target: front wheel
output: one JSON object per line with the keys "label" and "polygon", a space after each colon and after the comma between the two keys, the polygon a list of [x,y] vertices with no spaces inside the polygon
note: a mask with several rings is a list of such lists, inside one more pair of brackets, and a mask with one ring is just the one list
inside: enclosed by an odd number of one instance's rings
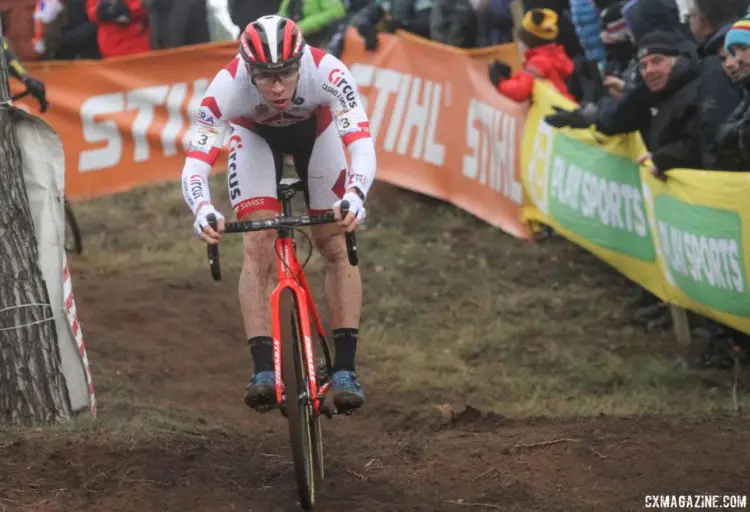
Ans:
{"label": "front wheel", "polygon": [[287,416],[288,421],[294,468],[301,505],[304,510],[313,510],[315,499],[316,470],[318,465],[315,461],[320,430],[316,431],[317,418],[314,414],[306,364],[303,355],[302,336],[299,312],[295,295],[291,290],[285,290],[282,294],[280,300],[281,336],[283,359],[283,375]]}

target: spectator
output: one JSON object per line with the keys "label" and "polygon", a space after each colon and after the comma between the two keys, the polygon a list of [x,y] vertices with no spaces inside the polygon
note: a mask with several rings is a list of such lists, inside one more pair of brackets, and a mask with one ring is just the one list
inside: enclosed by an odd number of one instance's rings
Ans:
{"label": "spectator", "polygon": [[602,69],[606,63],[606,55],[605,48],[600,36],[599,20],[600,14],[597,8],[593,5],[592,0],[570,0],[570,7],[571,16],[576,32],[583,47],[586,59],[597,63]]}
{"label": "spectator", "polygon": [[566,81],[573,71],[573,63],[562,47],[556,43],[559,35],[558,16],[554,11],[547,9],[535,9],[526,13],[518,30],[518,37],[523,49],[525,46],[523,69],[510,76],[510,67],[501,63],[494,63],[491,69],[491,76],[494,82],[497,76],[496,70],[500,65],[505,71],[497,82],[497,87],[500,93],[517,102],[528,101],[532,95],[534,80],[538,78],[548,80],[566,97],[573,99],[566,86]]}
{"label": "spectator", "polygon": [[731,26],[744,15],[748,8],[748,0],[693,0],[695,6],[687,14],[691,31],[693,35],[699,43],[699,55],[703,57],[717,56],[724,45],[724,36]]}
{"label": "spectator", "polygon": [[87,0],[66,0],[66,23],[63,27],[57,49],[52,57],[61,60],[86,59],[101,59],[97,41],[97,27],[89,18],[86,11]]}
{"label": "spectator", "polygon": [[[628,71],[634,63],[636,53],[628,26],[623,14],[624,1],[614,1],[602,9],[600,19],[601,37],[607,56],[604,68],[604,75],[622,80]],[[621,86],[617,92],[621,92]]]}
{"label": "spectator", "polygon": [[66,22],[66,17],[64,7],[60,0],[38,0],[36,6],[33,17],[34,18],[35,32],[33,39],[34,48],[36,53],[40,55],[45,59],[51,58],[56,52],[60,41],[63,28]]}
{"label": "spectator", "polygon": [[341,0],[282,0],[278,13],[279,16],[288,17],[297,23],[307,42],[312,46],[325,47],[338,26],[337,22],[346,16],[346,8]]}
{"label": "spectator", "polygon": [[87,13],[90,20],[97,25],[98,31],[97,35],[99,50],[104,58],[148,52],[150,48],[148,21],[148,16],[140,0],[87,0]]}
{"label": "spectator", "polygon": [[[595,104],[587,104],[572,112],[560,111],[546,119],[554,126],[569,126],[575,128],[586,128],[594,123],[598,131],[606,135],[615,135],[639,130],[644,139],[648,139],[648,130],[650,123],[650,110],[654,97],[634,65],[632,70],[625,76],[619,94],[616,98],[604,97]],[[696,44],[684,37],[684,29],[680,26],[678,9],[675,0],[630,0],[623,6],[623,13],[633,38],[636,43],[648,34],[658,30],[674,34],[681,53],[687,55],[696,55]],[[719,70],[720,75],[724,76],[723,70]]]}
{"label": "spectator", "polygon": [[240,28],[240,32],[251,22],[263,16],[276,14],[279,10],[281,4],[281,0],[228,0],[228,8],[231,20],[234,24]]}
{"label": "spectator", "polygon": [[681,53],[674,34],[656,31],[643,38],[638,46],[639,71],[646,85],[656,99],[652,104],[649,138],[645,141],[650,153],[641,159],[641,163],[647,160],[653,162],[652,173],[661,179],[665,178],[664,171],[675,168],[700,169],[713,169],[716,162],[714,136],[736,103],[728,109],[722,98],[702,80],[701,73],[705,71],[694,56]]}
{"label": "spectator", "polygon": [[480,46],[491,46],[509,43],[513,42],[513,20],[511,8],[511,0],[474,0],[474,6],[477,14],[478,22],[478,31],[477,44]]}
{"label": "spectator", "polygon": [[523,0],[524,13],[536,9],[549,9],[555,12],[558,16],[558,26],[559,32],[558,43],[564,47],[566,53],[571,59],[575,59],[580,56],[585,56],[583,48],[579,39],[576,33],[574,25],[570,18],[570,5],[569,0]]}
{"label": "spectator", "polygon": [[725,71],[732,81],[742,87],[742,80],[747,72],[744,62],[739,57],[737,53],[733,54],[729,53],[726,48],[722,48],[719,52],[719,56],[722,62],[722,65]]}
{"label": "spectator", "polygon": [[353,16],[352,25],[356,27],[360,35],[365,40],[365,48],[369,51],[375,51],[378,45],[377,32],[377,27],[382,21],[387,21],[386,26],[387,31],[392,32],[398,29],[410,32],[425,38],[429,38],[430,32],[430,19],[432,8],[432,0],[396,0],[390,1],[376,0]]}
{"label": "spectator", "polygon": [[725,39],[725,48],[736,64],[736,74],[739,78],[738,82],[742,86],[744,98],[723,126],[719,129],[718,136],[719,155],[717,163],[721,169],[746,171],[750,170],[750,95],[748,91],[750,87],[750,18],[746,18],[735,23],[728,32]]}
{"label": "spectator", "polygon": [[437,42],[460,48],[473,48],[477,46],[478,40],[478,23],[477,14],[474,8],[468,0],[434,0],[430,18],[430,39]]}
{"label": "spectator", "polygon": [[150,44],[152,49],[164,49],[208,42],[211,40],[208,23],[208,17],[207,0],[142,0],[142,5],[149,13],[150,37]]}

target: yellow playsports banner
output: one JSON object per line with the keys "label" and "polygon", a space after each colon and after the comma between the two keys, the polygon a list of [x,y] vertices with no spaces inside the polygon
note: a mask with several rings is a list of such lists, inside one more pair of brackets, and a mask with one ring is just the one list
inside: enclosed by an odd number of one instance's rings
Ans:
{"label": "yellow playsports banner", "polygon": [[521,158],[523,184],[528,198],[522,215],[527,222],[548,225],[573,242],[583,247],[662,299],[705,315],[750,334],[750,293],[746,282],[750,266],[743,255],[750,254],[750,179],[747,173],[686,170],[669,171],[666,183],[655,179],[635,162],[646,151],[639,136],[632,134],[609,138],[590,130],[554,129],[543,120],[544,116],[553,112],[553,104],[568,108],[575,107],[548,85],[540,83],[535,86],[533,105],[526,122]]}

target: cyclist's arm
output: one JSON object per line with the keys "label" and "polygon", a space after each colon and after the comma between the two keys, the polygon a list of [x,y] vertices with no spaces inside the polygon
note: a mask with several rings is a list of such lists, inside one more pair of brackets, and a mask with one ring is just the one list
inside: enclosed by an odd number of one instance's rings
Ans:
{"label": "cyclist's arm", "polygon": [[182,185],[184,198],[193,213],[197,214],[199,208],[206,204],[211,204],[211,198],[208,179],[213,166],[219,158],[223,141],[224,130],[232,116],[232,91],[238,67],[234,65],[234,73],[229,71],[233,66],[231,65],[218,73],[207,89],[200,106],[198,116],[193,126],[193,133],[182,174]]}
{"label": "cyclist's arm", "polygon": [[323,90],[330,108],[339,134],[351,157],[351,168],[347,185],[347,190],[357,187],[365,199],[375,179],[376,169],[376,155],[375,146],[369,130],[369,120],[361,100],[355,81],[347,67],[337,58],[329,54],[321,60],[319,69]]}
{"label": "cyclist's arm", "polygon": [[6,39],[2,37],[2,50],[4,51],[10,74],[17,79],[22,80],[28,76],[28,73],[18,58],[10,47]]}

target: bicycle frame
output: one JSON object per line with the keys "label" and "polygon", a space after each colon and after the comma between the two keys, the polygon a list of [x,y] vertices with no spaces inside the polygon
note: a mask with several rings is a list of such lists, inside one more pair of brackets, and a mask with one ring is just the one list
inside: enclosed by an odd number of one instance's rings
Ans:
{"label": "bicycle frame", "polygon": [[[323,398],[331,385],[327,378],[320,387],[318,374],[315,367],[310,318],[312,317],[314,326],[320,339],[325,359],[325,377],[330,378],[331,364],[327,339],[320,315],[312,297],[307,280],[297,257],[293,235],[294,229],[301,227],[333,223],[335,220],[332,212],[321,215],[310,215],[293,217],[291,201],[295,194],[295,185],[285,185],[283,180],[278,192],[282,202],[283,216],[271,218],[233,222],[225,224],[225,233],[240,233],[270,229],[275,229],[278,234],[274,244],[277,256],[277,284],[271,296],[272,318],[272,331],[277,404],[281,406],[285,397],[283,380],[282,359],[281,322],[290,320],[282,317],[281,306],[281,294],[288,290],[294,294],[299,312],[302,349],[309,379],[311,396],[314,414],[319,415]],[[207,245],[208,261],[214,280],[221,281],[221,271],[218,245]],[[345,234],[349,263],[353,266],[359,265],[355,234],[350,232]],[[346,215],[350,206],[347,201],[341,203],[341,215]],[[212,214],[208,220],[213,229],[217,228],[216,218]],[[326,412],[330,418],[332,413]]]}
{"label": "bicycle frame", "polygon": [[[281,322],[289,319],[281,317],[280,304],[281,294],[287,289],[292,291],[295,295],[299,312],[304,357],[307,370],[314,413],[319,416],[321,399],[330,385],[329,381],[318,390],[318,379],[314,360],[310,318],[312,316],[315,328],[323,343],[326,343],[325,333],[320,316],[309,289],[307,280],[296,256],[294,241],[289,232],[281,233],[274,243],[277,255],[277,277],[278,283],[271,296],[272,312],[272,327],[277,403],[282,404],[284,393],[284,388],[282,376],[282,355]],[[283,228],[279,231],[289,231]]]}

